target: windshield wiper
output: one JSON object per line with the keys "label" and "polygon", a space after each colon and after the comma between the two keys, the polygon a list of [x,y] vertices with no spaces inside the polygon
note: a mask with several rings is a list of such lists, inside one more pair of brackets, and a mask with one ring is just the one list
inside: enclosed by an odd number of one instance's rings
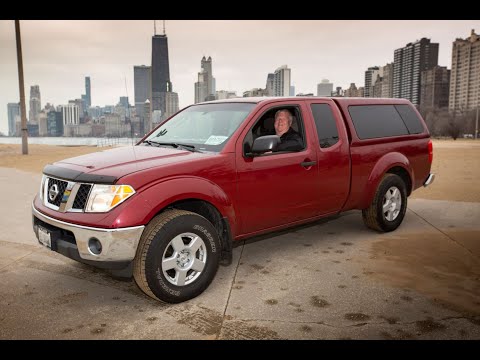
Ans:
{"label": "windshield wiper", "polygon": [[152,143],[158,146],[171,146],[175,148],[180,148],[193,152],[198,152],[200,151],[196,149],[195,146],[186,144],[176,143],[159,142],[150,140],[146,140],[144,141],[151,145],[152,145]]}
{"label": "windshield wiper", "polygon": [[148,144],[149,145],[153,146],[155,144],[157,146],[161,145],[158,143],[158,142],[150,140],[144,140],[143,142]]}

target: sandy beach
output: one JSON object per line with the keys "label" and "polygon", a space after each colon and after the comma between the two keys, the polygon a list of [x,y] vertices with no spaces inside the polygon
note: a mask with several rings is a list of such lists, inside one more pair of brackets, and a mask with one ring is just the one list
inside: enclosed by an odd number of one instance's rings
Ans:
{"label": "sandy beach", "polygon": [[[434,140],[434,157],[432,169],[436,176],[433,186],[418,189],[412,194],[412,198],[418,198],[434,200],[444,200],[474,202],[480,202],[480,141],[466,140]],[[29,145],[29,155],[21,155],[21,145],[12,145],[0,144],[0,167],[9,167],[40,174],[45,165],[63,159],[109,149],[108,147],[75,146],[61,146],[39,145],[33,144]]]}

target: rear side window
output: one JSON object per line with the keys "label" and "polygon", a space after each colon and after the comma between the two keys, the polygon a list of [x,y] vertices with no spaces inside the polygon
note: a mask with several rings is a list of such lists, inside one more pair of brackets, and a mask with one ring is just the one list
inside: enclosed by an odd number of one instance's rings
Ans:
{"label": "rear side window", "polygon": [[327,104],[312,104],[311,108],[315,123],[321,148],[327,148],[332,146],[339,141],[338,131],[336,123],[331,107]]}
{"label": "rear side window", "polygon": [[364,106],[349,106],[349,112],[356,130],[357,134],[360,139],[368,139],[386,137],[405,135],[409,134],[406,125],[393,105],[368,105]]}
{"label": "rear side window", "polygon": [[399,113],[408,129],[411,134],[416,134],[421,133],[425,130],[418,116],[411,106],[407,105],[395,105],[395,107]]}

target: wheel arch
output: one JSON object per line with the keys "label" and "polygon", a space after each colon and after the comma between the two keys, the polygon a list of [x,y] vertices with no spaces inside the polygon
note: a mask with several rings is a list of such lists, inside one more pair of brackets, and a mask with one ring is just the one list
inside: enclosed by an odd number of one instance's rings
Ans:
{"label": "wheel arch", "polygon": [[[235,211],[232,202],[226,193],[216,184],[206,179],[195,177],[184,177],[180,178],[176,178],[161,182],[145,190],[143,195],[151,205],[150,210],[144,220],[145,224],[149,223],[153,218],[169,209],[176,209],[190,211],[206,218],[216,229],[222,244],[222,258],[221,263],[224,265],[230,265],[232,258],[232,242],[235,235]],[[169,194],[169,197],[162,196],[162,194]]]}
{"label": "wheel arch", "polygon": [[364,209],[368,207],[371,203],[378,187],[383,177],[387,173],[391,173],[400,176],[405,183],[407,188],[407,196],[411,195],[412,185],[414,182],[414,175],[413,170],[407,157],[401,153],[395,152],[391,152],[381,157],[377,162],[370,173],[366,186],[365,194],[361,200],[359,208]]}

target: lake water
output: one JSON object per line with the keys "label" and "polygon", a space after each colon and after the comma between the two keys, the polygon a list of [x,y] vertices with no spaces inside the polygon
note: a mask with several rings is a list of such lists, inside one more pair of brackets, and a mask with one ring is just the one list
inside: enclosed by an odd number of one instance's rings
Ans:
{"label": "lake water", "polygon": [[[85,137],[28,137],[28,143],[31,144],[58,145],[56,146],[118,146],[133,145],[140,139],[128,138],[107,138]],[[22,140],[21,137],[0,137],[0,144],[21,144]]]}

